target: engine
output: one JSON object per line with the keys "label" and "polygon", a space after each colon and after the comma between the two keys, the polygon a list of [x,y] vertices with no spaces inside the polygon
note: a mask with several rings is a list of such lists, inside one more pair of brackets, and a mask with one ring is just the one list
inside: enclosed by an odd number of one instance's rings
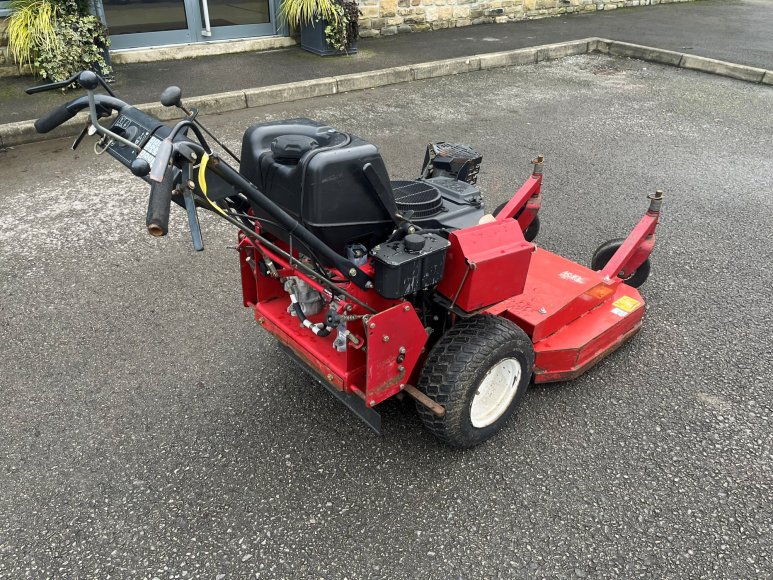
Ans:
{"label": "engine", "polygon": [[[255,125],[246,131],[243,140],[240,172],[268,197],[295,218],[324,243],[343,256],[352,258],[356,252],[365,260],[369,252],[374,261],[376,290],[385,298],[400,298],[438,283],[442,276],[448,232],[477,224],[484,214],[482,195],[476,181],[482,157],[467,146],[445,143],[433,143],[428,146],[419,179],[391,181],[377,147],[360,138],[308,119],[293,119]],[[287,232],[275,225],[256,205],[252,210],[261,221],[262,228],[278,238],[289,241]],[[407,231],[395,233],[401,223],[410,225]]]}

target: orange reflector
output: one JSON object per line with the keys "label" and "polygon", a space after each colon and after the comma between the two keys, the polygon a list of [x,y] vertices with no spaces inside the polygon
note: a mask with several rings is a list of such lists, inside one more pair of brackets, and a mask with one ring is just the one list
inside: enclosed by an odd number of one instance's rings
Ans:
{"label": "orange reflector", "polygon": [[602,300],[614,292],[614,288],[612,288],[603,283],[595,286],[589,289],[586,294],[592,297],[597,299]]}

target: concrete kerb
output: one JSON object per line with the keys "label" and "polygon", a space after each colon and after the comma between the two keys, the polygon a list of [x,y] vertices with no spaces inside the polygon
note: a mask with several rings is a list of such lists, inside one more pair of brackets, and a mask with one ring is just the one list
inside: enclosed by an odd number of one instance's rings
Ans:
{"label": "concrete kerb", "polygon": [[[773,71],[645,46],[600,38],[588,38],[579,40],[520,49],[455,58],[351,74],[188,98],[186,103],[210,114],[268,105],[431,78],[539,62],[594,52],[626,57],[729,77],[749,82],[773,85]],[[80,115],[47,134],[41,135],[34,130],[34,120],[0,125],[0,143],[7,147],[77,134],[83,126],[84,116]],[[165,121],[182,118],[178,109],[164,107],[157,103],[145,103],[136,107]]]}
{"label": "concrete kerb", "polygon": [[[331,76],[307,81],[303,81],[244,90],[246,108],[249,108],[322,96],[332,95],[338,92],[337,80]],[[219,112],[227,112],[223,110]]]}
{"label": "concrete kerb", "polygon": [[412,81],[414,80],[414,72],[412,66],[401,66],[334,77],[336,81],[338,92],[346,92],[366,89]]}
{"label": "concrete kerb", "polygon": [[628,43],[613,41],[601,40],[597,43],[598,47],[598,51],[608,55],[625,57],[674,66],[679,66],[684,54],[676,52],[644,46]]}
{"label": "concrete kerb", "polygon": [[238,40],[214,41],[198,44],[187,44],[148,48],[131,49],[111,51],[111,59],[114,64],[127,64],[153,62],[194,58],[202,56],[222,55],[243,52],[249,52],[267,50],[273,50],[293,46],[298,43],[290,37],[276,36]]}
{"label": "concrete kerb", "polygon": [[529,48],[519,50],[498,52],[479,55],[480,70],[485,70],[520,65],[533,64],[537,62],[537,48]]}
{"label": "concrete kerb", "polygon": [[733,78],[750,82],[757,83],[762,83],[763,77],[770,72],[763,69],[692,55],[684,55],[679,65],[682,68],[690,69]]}
{"label": "concrete kerb", "polygon": [[674,66],[681,68],[719,75],[754,83],[772,84],[773,71],[699,56],[629,43],[605,39],[596,39],[594,44],[597,52]]}
{"label": "concrete kerb", "polygon": [[419,64],[411,65],[414,80],[420,80],[457,74],[476,71],[482,69],[480,56],[472,56],[428,62]]}
{"label": "concrete kerb", "polygon": [[554,60],[577,55],[589,53],[589,45],[592,39],[581,39],[583,40],[572,41],[552,44],[536,47],[536,60],[539,62],[550,60]]}

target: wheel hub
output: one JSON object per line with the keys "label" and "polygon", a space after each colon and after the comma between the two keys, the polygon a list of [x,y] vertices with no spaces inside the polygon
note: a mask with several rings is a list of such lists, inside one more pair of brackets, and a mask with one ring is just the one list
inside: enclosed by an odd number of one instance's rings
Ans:
{"label": "wheel hub", "polygon": [[515,397],[521,378],[522,370],[520,362],[512,357],[500,361],[489,369],[479,385],[471,403],[470,417],[473,427],[482,428],[491,425],[501,417],[509,407]]}

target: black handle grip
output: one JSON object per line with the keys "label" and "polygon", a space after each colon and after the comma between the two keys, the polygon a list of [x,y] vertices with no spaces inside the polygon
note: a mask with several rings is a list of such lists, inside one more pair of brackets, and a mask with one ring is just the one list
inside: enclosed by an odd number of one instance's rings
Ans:
{"label": "black handle grip", "polygon": [[72,111],[69,109],[70,102],[53,110],[37,120],[34,124],[36,131],[41,134],[47,133],[75,116],[78,110]]}
{"label": "black handle grip", "polygon": [[171,202],[176,171],[172,168],[168,168],[163,177],[161,182],[151,181],[151,186],[146,223],[148,231],[152,236],[159,237],[167,234]]}
{"label": "black handle grip", "polygon": [[160,183],[165,178],[170,160],[173,153],[173,145],[172,140],[167,137],[158,145],[155,158],[151,166],[149,177],[152,182]]}

